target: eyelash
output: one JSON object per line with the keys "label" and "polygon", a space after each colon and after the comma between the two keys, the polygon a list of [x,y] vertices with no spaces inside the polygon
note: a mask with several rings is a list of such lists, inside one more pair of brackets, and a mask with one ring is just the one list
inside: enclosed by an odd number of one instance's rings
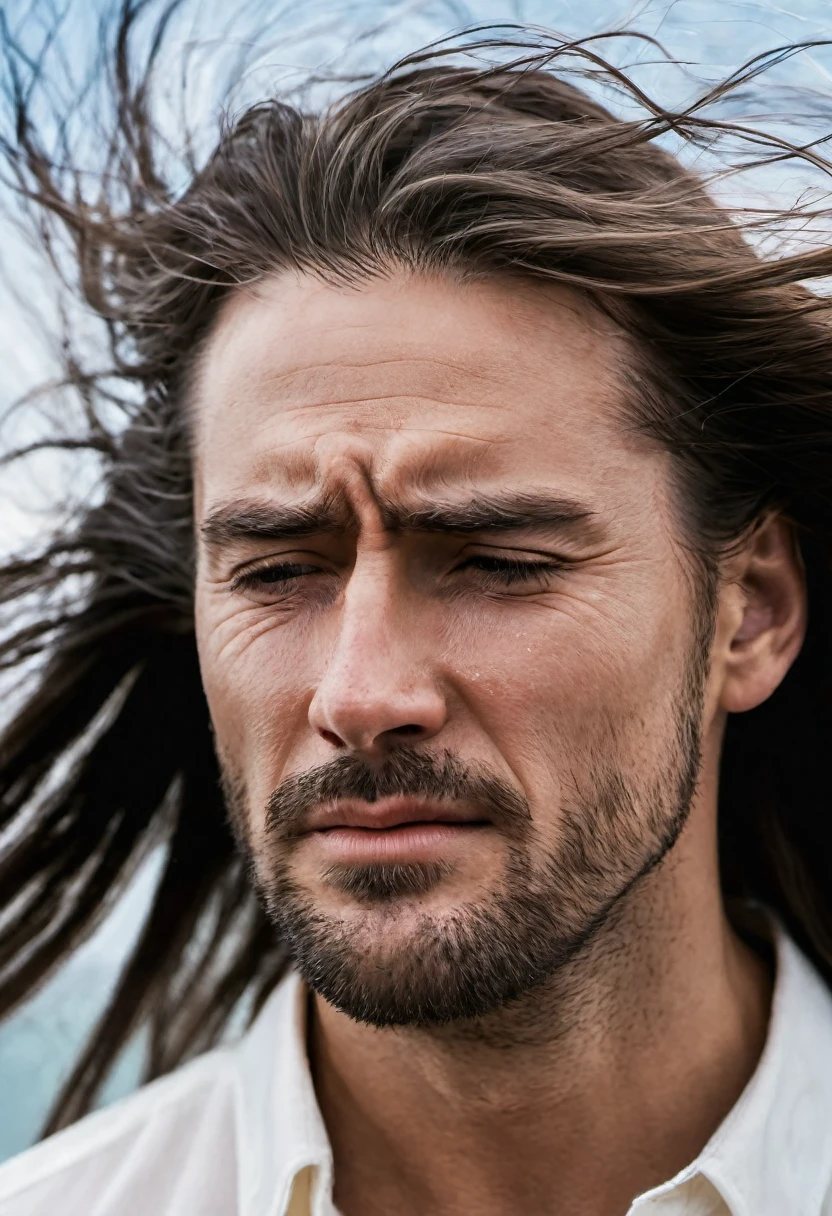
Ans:
{"label": "eyelash", "polygon": [[505,587],[529,580],[536,576],[561,573],[565,564],[552,559],[529,561],[513,558],[503,558],[487,555],[476,555],[467,560],[460,569],[471,568],[476,563],[480,563],[478,569],[497,585]]}
{"label": "eyelash", "polygon": [[[455,570],[476,569],[484,576],[482,581],[488,590],[504,589],[540,576],[561,574],[567,563],[553,559],[530,561],[486,555],[473,555]],[[258,567],[241,573],[232,583],[231,590],[238,593],[268,591],[288,593],[295,589],[301,578],[320,573],[319,568],[309,564],[288,562]]]}
{"label": "eyelash", "polygon": [[282,563],[252,569],[241,573],[233,581],[231,587],[232,592],[254,591],[265,588],[281,589],[280,584],[283,583],[286,589],[303,576],[318,573],[317,567],[304,563]]}

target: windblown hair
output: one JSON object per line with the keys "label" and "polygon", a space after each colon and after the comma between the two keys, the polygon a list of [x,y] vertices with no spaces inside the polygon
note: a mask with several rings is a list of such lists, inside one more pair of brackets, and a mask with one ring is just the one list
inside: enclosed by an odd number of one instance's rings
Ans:
{"label": "windblown hair", "polygon": [[[630,370],[630,408],[637,423],[674,453],[683,528],[704,572],[771,510],[786,513],[801,546],[810,598],[809,633],[801,654],[778,690],[757,710],[730,719],[722,762],[720,817],[725,890],[768,903],[832,982],[832,817],[828,814],[832,741],[832,349],[829,300],[804,284],[832,273],[832,250],[821,247],[762,257],[758,233],[788,232],[795,213],[732,215],[662,144],[669,133],[679,147],[710,148],[717,137],[743,140],[758,161],[801,158],[825,169],[817,153],[710,117],[712,103],[752,80],[788,47],[750,65],[680,113],[664,109],[598,54],[598,42],[576,44],[525,34],[477,38],[478,52],[493,51],[491,66],[459,66],[456,44],[421,51],[318,114],[267,99],[224,127],[213,153],[176,189],[151,105],[153,68],[175,3],[163,7],[143,59],[132,45],[142,0],[122,0],[110,56],[114,117],[93,192],[60,125],[51,148],[32,114],[41,68],[5,35],[6,89],[14,104],[14,129],[3,138],[0,156],[20,204],[72,289],[105,321],[110,356],[91,373],[70,349],[65,380],[85,407],[86,432],[53,440],[68,451],[94,451],[104,472],[101,499],[58,529],[43,548],[0,567],[0,665],[31,673],[27,694],[0,741],[0,1016],[23,1002],[99,924],[147,854],[162,848],[165,860],[148,915],[107,1006],[48,1120],[49,1132],[88,1110],[119,1051],[139,1026],[148,1029],[147,1077],[158,1075],[214,1043],[243,999],[255,1010],[286,967],[286,953],[253,894],[226,819],[192,626],[193,536],[187,405],[189,375],[223,299],[237,288],[287,267],[352,284],[400,267],[468,275],[508,274],[570,285],[613,314],[631,334],[639,360]],[[610,87],[642,111],[625,121],[614,117],[569,76]],[[121,425],[105,424],[115,385],[124,404]]]}

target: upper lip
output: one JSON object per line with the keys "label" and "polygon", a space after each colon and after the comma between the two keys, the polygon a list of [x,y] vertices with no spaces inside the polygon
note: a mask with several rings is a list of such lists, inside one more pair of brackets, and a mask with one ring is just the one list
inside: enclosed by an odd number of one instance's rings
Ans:
{"label": "upper lip", "polygon": [[416,822],[482,823],[486,818],[479,809],[458,803],[428,800],[410,796],[392,796],[371,803],[360,799],[341,799],[321,805],[310,814],[304,826],[307,832],[346,827],[377,829],[385,829]]}

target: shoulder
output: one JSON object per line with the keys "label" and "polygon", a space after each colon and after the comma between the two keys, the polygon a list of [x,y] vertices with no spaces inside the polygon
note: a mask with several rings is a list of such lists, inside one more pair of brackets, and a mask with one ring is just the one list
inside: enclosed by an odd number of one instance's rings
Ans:
{"label": "shoulder", "polygon": [[0,1213],[4,1216],[31,1216],[54,1211],[70,1216],[173,1216],[186,1211],[210,1215],[235,1211],[235,1084],[230,1052],[219,1048],[150,1084],[115,1105],[93,1113],[0,1166]]}

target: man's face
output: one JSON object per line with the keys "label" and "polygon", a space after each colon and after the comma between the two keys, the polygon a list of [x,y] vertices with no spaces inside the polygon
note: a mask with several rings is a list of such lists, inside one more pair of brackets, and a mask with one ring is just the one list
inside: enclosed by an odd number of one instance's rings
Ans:
{"label": "man's face", "polygon": [[626,892],[670,849],[685,822],[698,766],[708,634],[703,612],[697,613],[670,502],[669,458],[626,425],[621,374],[623,339],[609,322],[567,291],[498,281],[463,285],[443,279],[392,277],[353,290],[286,275],[232,299],[224,309],[194,389],[195,468],[198,540],[197,629],[203,675],[237,833],[251,857],[257,885],[308,979],[324,997],[355,1017],[379,1024],[441,1021],[487,1013],[544,980],[578,952]]}

